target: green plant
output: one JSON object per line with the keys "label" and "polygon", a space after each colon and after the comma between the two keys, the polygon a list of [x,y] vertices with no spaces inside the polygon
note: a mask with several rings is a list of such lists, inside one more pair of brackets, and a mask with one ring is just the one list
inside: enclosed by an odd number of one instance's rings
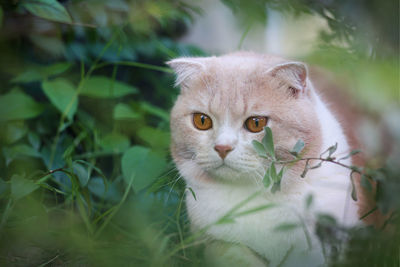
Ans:
{"label": "green plant", "polygon": [[[357,201],[357,192],[353,177],[355,173],[361,176],[360,185],[372,194],[372,183],[377,184],[377,193],[374,199],[376,206],[361,216],[360,220],[364,219],[378,210],[387,217],[379,229],[368,227],[357,227],[350,228],[340,225],[330,214],[318,214],[316,224],[316,233],[320,239],[325,256],[332,266],[346,266],[371,263],[379,265],[384,263],[394,267],[397,261],[395,249],[399,243],[399,223],[398,219],[400,200],[396,197],[392,197],[394,188],[399,188],[399,183],[394,181],[398,174],[398,169],[389,160],[386,165],[378,169],[344,164],[340,161],[351,157],[361,152],[360,150],[353,150],[347,155],[337,158],[334,153],[337,149],[337,144],[328,148],[318,157],[303,157],[301,153],[305,147],[303,140],[298,140],[290,153],[294,158],[290,160],[283,160],[276,157],[272,132],[269,127],[264,127],[265,134],[261,143],[254,139],[253,146],[259,156],[268,160],[269,164],[263,180],[263,185],[274,193],[280,189],[280,185],[285,169],[300,161],[305,161],[304,169],[299,179],[304,178],[309,170],[319,168],[324,164],[335,164],[350,170],[350,177],[352,184],[352,198]],[[312,204],[312,194],[306,198],[305,214],[299,216],[300,223],[290,223],[279,225],[275,230],[284,231],[290,231],[302,226],[307,238],[309,234],[304,222],[304,218],[307,214],[308,209]],[[382,251],[379,244],[390,239],[388,251]],[[364,249],[371,253],[368,261],[358,254]],[[370,246],[366,247],[364,242],[373,242]],[[281,166],[280,172],[276,171],[276,166]],[[388,225],[393,228],[387,232]],[[390,231],[395,239],[390,238]],[[331,252],[329,256],[326,251],[329,249]],[[339,255],[347,255],[345,257]]]}

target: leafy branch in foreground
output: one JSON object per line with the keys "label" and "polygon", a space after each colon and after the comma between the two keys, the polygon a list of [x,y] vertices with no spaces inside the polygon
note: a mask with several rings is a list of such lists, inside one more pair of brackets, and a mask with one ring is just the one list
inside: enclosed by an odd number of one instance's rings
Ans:
{"label": "leafy branch in foreground", "polygon": [[[263,178],[263,183],[266,188],[269,188],[272,183],[271,192],[274,193],[280,190],[280,186],[283,175],[286,168],[300,161],[305,161],[305,168],[300,176],[304,179],[309,170],[316,169],[322,166],[323,162],[327,162],[338,165],[344,168],[351,170],[350,176],[352,184],[352,193],[351,195],[354,200],[357,200],[357,196],[353,179],[353,175],[356,173],[361,175],[361,183],[367,190],[372,191],[372,186],[370,180],[373,180],[372,175],[361,167],[351,165],[347,165],[339,161],[347,159],[361,152],[358,150],[353,150],[348,154],[342,157],[337,157],[333,155],[337,150],[338,144],[331,146],[323,152],[321,153],[319,157],[302,157],[302,152],[305,147],[305,143],[300,138],[289,153],[294,159],[282,160],[277,157],[275,152],[272,132],[269,127],[264,127],[265,134],[261,142],[254,139],[252,143],[254,148],[261,157],[269,160],[269,166]],[[281,166],[279,172],[277,170],[277,166]]]}

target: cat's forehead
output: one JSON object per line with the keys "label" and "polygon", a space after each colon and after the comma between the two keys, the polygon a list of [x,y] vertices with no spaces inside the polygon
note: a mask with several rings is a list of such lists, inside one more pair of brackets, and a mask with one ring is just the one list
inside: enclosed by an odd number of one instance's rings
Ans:
{"label": "cat's forehead", "polygon": [[[183,100],[188,111],[196,111],[208,112],[216,116],[228,116],[238,118],[242,116],[253,115],[261,115],[265,114],[270,110],[276,109],[276,103],[282,103],[281,98],[283,94],[277,92],[273,77],[268,74],[269,69],[283,61],[282,59],[268,56],[256,56],[253,54],[243,53],[230,55],[219,57],[203,58],[201,61],[201,68],[194,68],[197,70],[190,73],[190,78],[186,80],[183,86],[181,99]],[[187,74],[183,70],[181,73]]]}
{"label": "cat's forehead", "polygon": [[218,65],[214,65],[205,72],[199,75],[198,79],[192,83],[188,91],[187,97],[194,103],[195,102],[200,108],[217,116],[222,116],[239,117],[245,114],[253,113],[259,111],[263,111],[262,107],[265,107],[267,103],[274,97],[267,79],[255,68],[233,68],[232,66],[218,67]]}

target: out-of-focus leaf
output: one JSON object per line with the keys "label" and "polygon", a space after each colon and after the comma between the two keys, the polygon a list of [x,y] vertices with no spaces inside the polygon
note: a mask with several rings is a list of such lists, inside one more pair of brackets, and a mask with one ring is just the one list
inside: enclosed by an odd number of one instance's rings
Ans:
{"label": "out-of-focus leaf", "polygon": [[23,144],[19,144],[11,147],[3,147],[3,154],[6,160],[6,166],[10,163],[15,159],[22,156],[36,157],[40,157],[41,156],[39,152],[38,152],[33,148],[27,145]]}
{"label": "out-of-focus leaf", "polygon": [[169,146],[170,142],[170,135],[169,133],[155,128],[149,127],[141,127],[138,132],[137,134],[141,139],[147,143],[152,147],[156,149],[167,149]]}
{"label": "out-of-focus leaf", "polygon": [[274,182],[272,187],[271,188],[271,193],[274,193],[281,190],[281,183],[280,181],[278,182]]}
{"label": "out-of-focus leaf", "polygon": [[91,97],[102,98],[116,98],[128,95],[137,93],[138,91],[136,88],[124,83],[118,81],[114,81],[108,77],[102,76],[93,76],[84,82],[84,83],[80,94]]}
{"label": "out-of-focus leaf", "polygon": [[139,146],[132,147],[124,153],[121,164],[122,166],[122,172],[125,180],[128,184],[133,178],[132,186],[135,192],[137,192],[143,189],[155,181],[160,174],[164,171],[167,165],[166,161],[163,157],[147,148]]}
{"label": "out-of-focus leaf", "polygon": [[361,179],[360,184],[370,192],[372,192],[372,188],[373,190],[371,183],[368,178],[364,175],[361,175]]}
{"label": "out-of-focus leaf", "polygon": [[293,230],[299,227],[300,225],[301,224],[293,223],[282,223],[280,224],[276,227],[275,228],[276,231],[288,231]]}
{"label": "out-of-focus leaf", "polygon": [[17,90],[13,90],[5,95],[0,95],[0,121],[5,121],[23,119],[28,119],[33,118],[40,114],[43,110],[43,106],[37,103],[29,96]]}
{"label": "out-of-focus leaf", "polygon": [[59,75],[65,72],[71,68],[72,64],[68,62],[59,62],[61,63],[57,63],[46,66],[43,67],[41,71],[43,75],[44,74],[47,77],[58,75]]}
{"label": "out-of-focus leaf", "polygon": [[[33,32],[33,33],[29,35],[30,40],[32,44],[45,51],[49,54],[55,57],[61,57],[65,55],[65,51],[66,45],[63,41],[64,40],[57,35],[52,35],[48,36],[41,33]],[[53,74],[56,75],[58,74]]]}
{"label": "out-of-focus leaf", "polygon": [[76,175],[77,176],[82,187],[85,187],[87,184],[90,178],[90,175],[86,167],[74,161],[72,165],[73,171]]}
{"label": "out-of-focus leaf", "polygon": [[33,82],[42,81],[52,76],[58,75],[63,73],[69,69],[72,65],[71,63],[65,62],[60,62],[62,63],[57,63],[46,66],[31,66],[30,68],[23,72],[19,74],[14,78],[13,77],[12,82],[17,83],[28,83]]}
{"label": "out-of-focus leaf", "polygon": [[11,80],[14,83],[27,83],[31,82],[40,81],[43,79],[43,76],[38,69],[29,69],[17,75],[16,77]]}
{"label": "out-of-focus leaf", "polygon": [[113,118],[117,120],[121,120],[134,119],[140,118],[140,114],[132,110],[131,107],[125,104],[121,103],[120,103],[116,105],[113,112]]}
{"label": "out-of-focus leaf", "polygon": [[4,137],[6,144],[10,144],[14,143],[19,140],[27,134],[28,129],[24,122],[25,121],[14,121],[12,122],[8,122],[5,127],[4,132]]}
{"label": "out-of-focus leaf", "polygon": [[28,195],[38,188],[39,186],[36,184],[31,180],[26,179],[18,175],[14,175],[11,179],[11,196],[16,200]]}
{"label": "out-of-focus leaf", "polygon": [[73,22],[69,14],[65,8],[58,1],[54,0],[20,0],[20,6],[25,8],[31,13],[36,16],[46,19],[60,22],[69,23]]}
{"label": "out-of-focus leaf", "polygon": [[169,113],[164,110],[161,109],[148,103],[144,102],[142,102],[140,107],[141,107],[142,110],[150,114],[158,117],[166,121],[169,121]]}
{"label": "out-of-focus leaf", "polygon": [[54,106],[70,120],[72,120],[75,113],[77,109],[78,103],[78,99],[75,93],[74,85],[67,80],[62,78],[58,78],[51,81],[43,81],[42,86],[44,92]]}
{"label": "out-of-focus leaf", "polygon": [[10,184],[5,182],[4,180],[0,178],[0,199],[8,190],[9,192],[10,186]]}
{"label": "out-of-focus leaf", "polygon": [[118,188],[116,181],[112,183],[107,183],[107,180],[104,179],[100,177],[94,177],[89,180],[88,186],[89,190],[89,191],[99,198],[105,199],[114,203],[115,203],[119,202],[122,197],[122,195]]}
{"label": "out-of-focus leaf", "polygon": [[267,127],[264,128],[265,134],[262,140],[262,144],[263,144],[266,151],[268,155],[272,157],[273,158],[275,158],[275,153],[274,148],[273,137],[272,133],[271,128]]}
{"label": "out-of-focus leaf", "polygon": [[34,132],[29,132],[28,134],[28,138],[29,142],[32,146],[34,149],[39,150],[40,146],[40,139],[38,135]]}
{"label": "out-of-focus leaf", "polygon": [[313,196],[312,194],[308,194],[305,201],[306,207],[306,209],[309,209],[311,206],[313,202]]}
{"label": "out-of-focus leaf", "polygon": [[317,215],[317,221],[319,224],[328,225],[335,225],[337,224],[336,219],[329,214],[328,214],[321,213]]}
{"label": "out-of-focus leaf", "polygon": [[356,150],[353,150],[347,155],[339,159],[340,160],[348,159],[349,158],[353,156],[362,152],[362,151],[358,149],[354,149]]}
{"label": "out-of-focus leaf", "polygon": [[116,133],[112,133],[110,134],[105,136],[99,140],[99,144],[102,149],[106,151],[115,152],[113,153],[118,153],[126,151],[129,147],[130,145],[130,141],[128,137],[127,136]]}

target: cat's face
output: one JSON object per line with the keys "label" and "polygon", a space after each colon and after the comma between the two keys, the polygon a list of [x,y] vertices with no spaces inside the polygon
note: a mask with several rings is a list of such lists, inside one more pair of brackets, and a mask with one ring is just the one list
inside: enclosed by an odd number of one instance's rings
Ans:
{"label": "cat's face", "polygon": [[252,140],[261,140],[264,135],[263,126],[271,127],[278,156],[284,158],[299,138],[305,141],[309,155],[319,150],[320,143],[319,139],[320,131],[313,105],[313,100],[306,81],[306,70],[303,65],[296,63],[285,63],[275,58],[266,58],[254,56],[231,55],[217,58],[187,58],[174,60],[168,63],[177,71],[177,81],[181,87],[181,92],[171,113],[172,155],[182,175],[187,179],[195,179],[200,176],[218,180],[247,182],[254,181],[261,181],[265,171],[266,164],[265,159],[259,158],[252,145]]}

